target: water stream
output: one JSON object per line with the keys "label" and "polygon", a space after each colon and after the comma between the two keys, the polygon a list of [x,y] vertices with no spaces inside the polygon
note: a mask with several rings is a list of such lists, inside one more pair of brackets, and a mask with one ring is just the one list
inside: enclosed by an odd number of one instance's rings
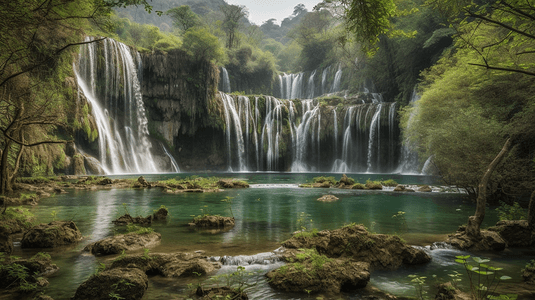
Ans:
{"label": "water stream", "polygon": [[[114,234],[117,228],[110,222],[127,211],[132,215],[148,215],[163,204],[169,209],[170,217],[167,222],[152,224],[155,231],[162,234],[162,243],[152,249],[151,253],[205,250],[205,255],[224,258],[225,266],[217,273],[234,272],[237,264],[261,272],[258,276],[259,283],[251,292],[250,299],[315,299],[302,294],[290,294],[273,290],[264,279],[263,274],[281,264],[278,260],[270,258],[270,254],[300,226],[297,220],[302,213],[306,214],[312,221],[314,227],[320,229],[334,229],[353,222],[363,224],[371,231],[379,233],[399,234],[411,244],[425,246],[444,239],[447,234],[455,231],[474,211],[474,205],[462,199],[459,194],[439,193],[421,193],[403,194],[386,191],[303,189],[296,184],[305,182],[321,174],[309,173],[229,173],[225,174],[197,174],[203,176],[227,176],[248,180],[251,185],[251,189],[231,190],[220,193],[203,193],[165,194],[159,189],[140,190],[134,189],[119,190],[79,191],[74,190],[45,199],[31,209],[40,222],[50,222],[54,211],[58,219],[75,221],[85,238],[76,246],[51,252],[53,259],[61,269],[51,278],[47,294],[57,299],[68,299],[85,279],[93,273],[99,262],[108,262],[115,257],[95,257],[81,251],[86,244]],[[396,295],[415,295],[407,275],[415,272],[432,279],[432,274],[437,274],[445,279],[448,273],[454,270],[463,271],[451,260],[460,252],[449,249],[429,250],[434,262],[427,265],[390,272],[373,272],[371,281],[372,285]],[[207,210],[214,214],[230,215],[227,205],[220,200],[232,196],[232,210],[237,222],[234,228],[221,232],[194,229],[187,225],[195,215]],[[145,299],[165,299],[176,298],[187,293],[186,286],[197,279],[168,279],[153,275]],[[432,179],[425,176],[413,176],[369,174],[347,174],[359,181],[391,178],[401,183],[421,184],[432,183]],[[515,281],[520,281],[518,269],[530,258],[504,255],[492,259],[505,266]],[[315,200],[326,193],[336,195],[341,200],[331,203],[320,202]],[[397,219],[391,217],[399,211],[404,211],[407,227],[401,231]],[[489,226],[497,221],[496,213],[491,208],[487,213],[483,226]],[[145,174],[149,181],[166,179],[175,176],[162,174]],[[14,255],[29,256],[38,250],[16,249]],[[358,292],[338,296],[334,299],[358,299]]]}

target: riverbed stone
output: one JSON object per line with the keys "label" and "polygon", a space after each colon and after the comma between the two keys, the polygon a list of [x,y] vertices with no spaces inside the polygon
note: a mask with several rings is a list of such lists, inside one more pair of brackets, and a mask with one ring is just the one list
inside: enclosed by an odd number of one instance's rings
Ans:
{"label": "riverbed stone", "polygon": [[431,187],[427,185],[422,185],[424,186],[419,187],[418,191],[421,192],[432,192],[432,188]]}
{"label": "riverbed stone", "polygon": [[206,288],[199,286],[196,291],[195,295],[202,298],[199,299],[204,299],[208,300],[215,299],[226,299],[245,300],[249,299],[246,293],[230,287],[226,286],[222,287]]}
{"label": "riverbed stone", "polygon": [[64,245],[74,244],[82,239],[82,234],[73,221],[53,221],[47,224],[40,224],[31,228],[24,233],[22,238],[21,245],[22,248],[52,248]]}
{"label": "riverbed stone", "polygon": [[398,269],[402,264],[411,265],[428,263],[431,259],[427,253],[421,249],[412,247],[404,243],[399,237],[394,235],[374,234],[369,233],[363,225],[350,225],[334,230],[324,230],[314,234],[297,234],[282,244],[285,248],[291,249],[312,248],[316,249],[319,253],[333,258],[348,257],[355,261],[368,262],[371,269]]}
{"label": "riverbed stone", "polygon": [[155,221],[162,221],[167,219],[168,214],[168,210],[167,208],[161,207],[161,208],[154,212],[152,216],[152,219]]}
{"label": "riverbed stone", "polygon": [[447,283],[442,283],[437,286],[437,293],[435,297],[435,300],[471,300],[472,298],[470,294],[461,291],[455,288],[450,282],[445,282]]}
{"label": "riverbed stone", "polygon": [[87,280],[79,286],[72,300],[106,300],[110,299],[110,294],[116,295],[118,299],[130,299],[134,300],[141,299],[148,287],[148,276],[142,271],[135,268],[116,268],[118,269],[105,270],[93,275]]}
{"label": "riverbed stone", "polygon": [[104,239],[88,245],[83,250],[96,254],[105,255],[122,253],[122,251],[134,251],[152,247],[158,244],[161,240],[161,233],[152,232],[151,233],[139,234],[135,233],[121,234],[110,237]]}

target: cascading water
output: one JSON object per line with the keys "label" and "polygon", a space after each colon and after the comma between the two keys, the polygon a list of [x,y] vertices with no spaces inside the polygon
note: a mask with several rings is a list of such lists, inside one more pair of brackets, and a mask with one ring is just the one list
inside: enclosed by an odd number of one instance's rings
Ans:
{"label": "cascading water", "polygon": [[[98,142],[99,148],[96,154],[105,174],[146,173],[162,172],[157,167],[151,151],[152,145],[149,139],[148,122],[140,89],[140,83],[137,75],[140,61],[139,53],[135,52],[136,60],[133,55],[133,51],[123,44],[111,39],[105,39],[100,42],[84,44],[81,48],[79,58],[74,69],[80,91],[87,99],[91,106],[98,130]],[[86,38],[86,42],[91,42],[92,38]]]}
{"label": "cascading water", "polygon": [[229,93],[231,92],[231,88],[230,83],[228,72],[226,69],[227,68],[222,67],[221,70],[220,87],[220,91],[224,92],[225,93]]}
{"label": "cascading water", "polygon": [[341,64],[340,64],[337,71],[335,75],[334,81],[332,86],[331,89],[330,93],[335,93],[340,91],[341,82],[342,74],[342,69]]}

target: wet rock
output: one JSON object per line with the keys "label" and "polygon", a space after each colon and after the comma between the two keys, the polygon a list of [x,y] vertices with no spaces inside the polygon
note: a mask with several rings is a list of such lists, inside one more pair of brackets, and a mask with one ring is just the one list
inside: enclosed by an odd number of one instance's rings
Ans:
{"label": "wet rock", "polygon": [[54,221],[47,224],[42,224],[35,226],[24,232],[21,243],[21,248],[52,248],[64,245],[74,244],[82,239],[82,235],[74,222],[70,221]]}
{"label": "wet rock", "polygon": [[432,188],[430,186],[426,185],[422,186],[417,190],[420,192],[432,192]]}
{"label": "wet rock", "polygon": [[105,255],[122,253],[122,251],[130,251],[139,250],[152,247],[158,244],[161,240],[161,234],[153,232],[151,233],[141,234],[133,233],[123,234],[112,236],[88,245],[83,249],[94,254],[98,254]]}
{"label": "wet rock", "polygon": [[235,219],[232,217],[226,217],[215,215],[207,215],[199,218],[195,218],[193,222],[189,224],[191,225],[199,227],[213,227],[218,228],[227,227],[231,227],[235,225]]}
{"label": "wet rock", "polygon": [[163,207],[162,206],[159,210],[154,212],[152,216],[154,221],[162,221],[167,219],[168,213],[168,209]]}
{"label": "wet rock", "polygon": [[333,195],[325,195],[317,199],[317,201],[326,202],[333,202],[338,200],[340,199]]}
{"label": "wet rock", "polygon": [[410,189],[406,187],[403,185],[399,185],[395,187],[394,191],[397,192],[416,192],[412,189]]}
{"label": "wet rock", "polygon": [[136,268],[148,274],[158,274],[165,277],[179,277],[198,276],[194,273],[203,274],[210,273],[221,267],[221,263],[212,263],[207,260],[206,257],[196,253],[173,253],[171,254],[155,254],[128,256],[115,260],[113,262],[109,268],[111,269],[122,268]]}
{"label": "wet rock", "polygon": [[148,277],[143,271],[133,268],[118,268],[116,269],[102,271],[97,274],[93,275],[86,281],[78,287],[74,296],[72,299],[77,300],[106,300],[110,299],[110,294],[115,294],[117,299],[141,299],[148,287]]}
{"label": "wet rock", "polygon": [[381,183],[369,181],[367,181],[365,185],[366,189],[373,190],[381,190],[383,189],[383,185],[382,187]]}
{"label": "wet rock", "polygon": [[75,154],[73,157],[73,161],[74,174],[77,175],[86,175],[87,173],[85,167],[84,161],[84,157],[80,154]]}
{"label": "wet rock", "polygon": [[[309,259],[290,264],[269,272],[266,275],[271,286],[277,289],[289,292],[300,292],[309,291],[313,293],[321,292],[336,293],[353,290],[366,287],[370,279],[369,263],[365,262],[357,262],[346,259],[329,259],[316,257],[314,264],[312,259]],[[318,259],[321,259],[322,264],[318,263]]]}
{"label": "wet rock", "polygon": [[97,182],[99,183],[96,184],[101,185],[109,185],[113,184],[113,181],[109,178],[106,177],[104,178]]}
{"label": "wet rock", "polygon": [[38,295],[32,300],[55,300],[52,297],[45,295],[40,294],[42,295]]}
{"label": "wet rock", "polygon": [[346,174],[343,174],[339,182],[339,185],[350,186],[351,186],[355,183],[353,179],[346,176]]}
{"label": "wet rock", "polygon": [[84,161],[86,169],[90,174],[97,175],[103,175],[106,173],[105,172],[99,160],[93,157],[89,156],[84,156]]}
{"label": "wet rock", "polygon": [[534,233],[529,226],[527,220],[504,220],[498,222],[495,227],[488,228],[489,231],[493,231],[499,233],[502,238],[506,241],[508,247],[525,247],[530,246],[535,244]]}
{"label": "wet rock", "polygon": [[145,218],[140,216],[134,217],[133,217],[128,214],[126,214],[122,216],[111,222],[116,225],[123,226],[130,224],[150,225],[152,222],[152,215],[149,216]]}
{"label": "wet rock", "polygon": [[339,229],[321,231],[314,235],[309,236],[305,235],[295,235],[281,245],[289,249],[312,248],[316,249],[320,253],[332,258],[349,257],[353,260],[370,263],[371,269],[397,269],[403,264],[414,265],[428,263],[432,259],[423,250],[415,248],[405,244],[399,237],[390,235],[378,234],[371,234],[362,225],[352,225],[343,227]]}
{"label": "wet rock", "polygon": [[4,234],[0,234],[0,252],[3,252],[7,254],[11,254],[13,250],[13,241],[10,235]]}
{"label": "wet rock", "polygon": [[470,300],[473,298],[468,294],[463,292],[453,287],[451,283],[447,282],[448,283],[443,283],[438,285],[437,288],[438,288],[437,293],[435,297],[435,300]]}
{"label": "wet rock", "polygon": [[464,228],[460,228],[459,231],[454,234],[448,236],[446,242],[450,244],[456,248],[461,250],[474,251],[502,251],[505,249],[507,242],[496,232],[492,231],[482,230],[480,238],[476,239],[468,236],[464,230]]}
{"label": "wet rock", "polygon": [[208,288],[198,287],[195,294],[201,298],[199,299],[204,299],[208,300],[215,299],[228,299],[245,300],[249,299],[246,293],[237,290],[227,286],[223,287]]}
{"label": "wet rock", "polygon": [[137,181],[134,185],[134,187],[141,187],[146,188],[150,188],[153,186],[142,176],[140,176]]}

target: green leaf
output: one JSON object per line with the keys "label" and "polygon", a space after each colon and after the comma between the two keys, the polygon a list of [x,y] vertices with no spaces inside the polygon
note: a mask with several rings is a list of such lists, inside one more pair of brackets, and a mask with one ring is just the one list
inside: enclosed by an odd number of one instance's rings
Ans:
{"label": "green leaf", "polygon": [[501,275],[500,280],[509,280],[513,278],[509,276],[504,276],[506,275],[502,276]]}

